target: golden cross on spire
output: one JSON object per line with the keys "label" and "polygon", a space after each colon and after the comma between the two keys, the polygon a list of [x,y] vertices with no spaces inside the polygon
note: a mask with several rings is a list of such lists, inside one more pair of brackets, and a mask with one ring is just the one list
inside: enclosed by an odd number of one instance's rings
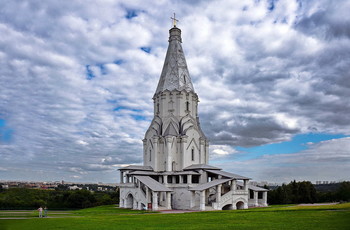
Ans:
{"label": "golden cross on spire", "polygon": [[171,17],[171,18],[173,21],[173,26],[176,27],[176,23],[180,20],[176,19],[175,14],[174,12],[174,17]]}

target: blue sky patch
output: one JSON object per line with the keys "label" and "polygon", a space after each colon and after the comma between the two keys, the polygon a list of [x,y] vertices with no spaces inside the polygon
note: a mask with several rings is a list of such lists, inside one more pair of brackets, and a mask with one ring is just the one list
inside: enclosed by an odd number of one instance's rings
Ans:
{"label": "blue sky patch", "polygon": [[12,138],[13,130],[8,127],[7,128],[6,121],[7,120],[1,119],[0,120],[0,144],[2,143],[6,143],[10,142]]}
{"label": "blue sky patch", "polygon": [[86,78],[87,80],[91,80],[96,77],[96,76],[94,72],[91,68],[93,66],[95,66],[99,68],[101,75],[106,75],[108,73],[107,69],[105,65],[105,63],[97,63],[99,64],[91,65],[86,65]]}
{"label": "blue sky patch", "polygon": [[275,4],[276,0],[271,0],[269,3],[268,9],[269,11],[273,11],[275,7]]}
{"label": "blue sky patch", "polygon": [[143,110],[137,109],[133,109],[123,106],[119,106],[115,108],[114,107],[113,111],[128,110],[136,112],[140,112]]}
{"label": "blue sky patch", "polygon": [[148,53],[152,52],[151,51],[151,47],[141,47],[140,49],[145,52]]}
{"label": "blue sky patch", "polygon": [[107,69],[106,69],[104,64],[97,64],[96,67],[97,65],[100,69],[102,75],[106,75],[107,73]]}
{"label": "blue sky patch", "polygon": [[5,126],[5,120],[1,119],[0,120],[0,128]]}
{"label": "blue sky patch", "polygon": [[139,114],[135,114],[136,113],[142,113],[142,110],[138,109],[134,109],[123,106],[119,106],[115,108],[114,107],[113,111],[117,111],[117,112],[122,110],[133,111],[129,113],[133,113],[134,111],[134,114],[129,114],[128,115],[132,117],[134,119],[138,121],[140,121],[149,120],[144,116]]}
{"label": "blue sky patch", "polygon": [[92,70],[90,69],[90,65],[86,65],[86,79],[89,80],[93,80],[91,79],[95,78],[95,76]]}
{"label": "blue sky patch", "polygon": [[248,148],[242,147],[235,148],[245,154],[240,156],[241,159],[249,159],[264,155],[284,154],[288,154],[295,153],[308,149],[308,143],[318,143],[322,141],[343,138],[348,136],[341,134],[335,134],[313,133],[306,134],[301,134],[294,136],[292,140],[290,141],[283,142]]}
{"label": "blue sky patch", "polygon": [[148,119],[144,116],[140,115],[131,115],[134,119],[138,121],[142,120],[146,120]]}
{"label": "blue sky patch", "polygon": [[116,60],[112,63],[119,65],[120,65],[125,62],[123,61],[125,60],[120,59]]}
{"label": "blue sky patch", "polygon": [[125,17],[125,18],[130,19],[131,19],[138,16],[138,15],[136,10],[128,9],[127,10]]}

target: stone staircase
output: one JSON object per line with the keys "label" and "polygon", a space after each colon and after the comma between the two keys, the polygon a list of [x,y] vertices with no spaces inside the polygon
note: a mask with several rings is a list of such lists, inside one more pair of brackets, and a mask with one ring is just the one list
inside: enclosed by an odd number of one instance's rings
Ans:
{"label": "stone staircase", "polygon": [[233,191],[230,191],[228,192],[222,196],[221,195],[221,199],[219,203],[217,202],[212,203],[212,206],[213,210],[221,210],[222,208],[223,207],[228,204],[232,204],[232,199]]}

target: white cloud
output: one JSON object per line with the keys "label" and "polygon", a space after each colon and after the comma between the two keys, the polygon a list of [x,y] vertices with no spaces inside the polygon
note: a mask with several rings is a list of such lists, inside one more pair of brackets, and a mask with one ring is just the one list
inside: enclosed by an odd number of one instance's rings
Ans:
{"label": "white cloud", "polygon": [[8,171],[8,169],[4,167],[0,167],[0,171]]}
{"label": "white cloud", "polygon": [[350,166],[350,137],[337,139],[325,141],[315,144],[309,145],[309,149],[297,153],[289,154],[267,155],[258,158],[247,160],[224,163],[218,166],[230,171],[252,177],[256,180],[267,180],[273,182],[289,182],[294,179],[297,180],[309,180],[314,182],[317,180],[328,180],[332,181],[337,180],[349,180],[348,169]]}
{"label": "white cloud", "polygon": [[[274,9],[269,11],[270,1],[150,1],[93,1],[88,4],[76,2],[9,1],[3,4],[0,18],[0,57],[0,119],[6,120],[8,128],[12,130],[11,140],[0,144],[0,167],[12,167],[6,173],[6,178],[26,178],[39,176],[36,167],[49,171],[55,181],[74,174],[68,168],[81,168],[84,173],[79,180],[86,181],[98,178],[115,179],[111,165],[142,163],[142,139],[153,115],[152,100],[166,52],[168,31],[171,24],[169,17],[175,10],[180,20],[179,25],[183,33],[183,46],[194,86],[201,100],[199,109],[202,128],[211,141],[213,158],[233,154],[235,146],[253,146],[289,140],[293,135],[312,131],[349,134],[349,79],[348,67],[350,63],[349,5],[348,1],[274,1]],[[23,167],[29,171],[25,174],[19,174],[15,169]],[[151,47],[151,53],[143,52],[140,47]],[[128,12],[134,12],[138,16],[126,19]]]}
{"label": "white cloud", "polygon": [[231,147],[226,145],[210,145],[211,153],[210,155],[213,160],[217,158],[219,158],[223,156],[232,154],[237,153],[237,151]]}

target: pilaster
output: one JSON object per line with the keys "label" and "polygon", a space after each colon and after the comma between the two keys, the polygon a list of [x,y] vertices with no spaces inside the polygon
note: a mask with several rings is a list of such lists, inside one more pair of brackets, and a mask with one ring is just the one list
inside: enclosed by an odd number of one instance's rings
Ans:
{"label": "pilaster", "polygon": [[195,206],[195,191],[191,191],[190,204],[190,209],[194,208]]}
{"label": "pilaster", "polygon": [[154,171],[159,171],[158,160],[158,149],[159,137],[153,137],[153,151],[154,149],[153,153],[154,153],[152,157],[151,162],[153,162],[153,167]]}
{"label": "pilaster", "polygon": [[186,155],[186,146],[188,138],[188,136],[182,136],[181,139],[181,152],[182,160],[181,158],[182,162],[182,169],[188,166],[186,160],[188,157]]}
{"label": "pilaster", "polygon": [[206,161],[205,164],[208,164],[209,162],[209,143],[210,142],[206,141],[205,150],[205,157]]}
{"label": "pilaster", "polygon": [[200,152],[199,156],[200,158],[199,160],[201,164],[206,164],[206,160],[205,147],[205,140],[202,138],[200,138]]}
{"label": "pilaster", "polygon": [[237,187],[237,183],[236,179],[235,179],[231,181],[231,189],[233,192],[236,191]]}
{"label": "pilaster", "polygon": [[190,175],[187,175],[187,184],[192,184],[192,175],[188,174]]}
{"label": "pilaster", "polygon": [[172,210],[171,201],[171,192],[166,192],[166,208],[170,210],[171,208]]}
{"label": "pilaster", "polygon": [[158,209],[158,193],[153,191],[152,194],[152,209],[153,211],[157,211]]}
{"label": "pilaster", "polygon": [[256,191],[254,191],[254,205],[255,207],[259,206],[258,201],[258,192]]}
{"label": "pilaster", "polygon": [[173,137],[172,136],[168,136],[164,139],[166,139],[166,150],[167,148],[166,154],[167,158],[166,163],[166,171],[172,171],[172,157],[171,146],[173,141]]}
{"label": "pilaster", "polygon": [[267,201],[267,191],[264,191],[263,194],[263,206],[266,206],[264,207],[268,206]]}
{"label": "pilaster", "polygon": [[204,190],[200,192],[200,211],[205,211],[205,190]]}
{"label": "pilaster", "polygon": [[123,176],[124,172],[122,171],[120,171],[120,183],[124,183],[124,174]]}
{"label": "pilaster", "polygon": [[217,186],[216,201],[218,204],[219,205],[220,205],[221,199],[221,192],[222,184],[220,184],[218,185]]}
{"label": "pilaster", "polygon": [[244,182],[244,191],[247,192],[248,192],[248,184],[249,180],[247,179],[245,179]]}
{"label": "pilaster", "polygon": [[147,139],[143,139],[142,142],[143,140],[143,164],[146,165],[147,165],[147,161],[146,163],[147,159],[146,155],[147,153]]}

